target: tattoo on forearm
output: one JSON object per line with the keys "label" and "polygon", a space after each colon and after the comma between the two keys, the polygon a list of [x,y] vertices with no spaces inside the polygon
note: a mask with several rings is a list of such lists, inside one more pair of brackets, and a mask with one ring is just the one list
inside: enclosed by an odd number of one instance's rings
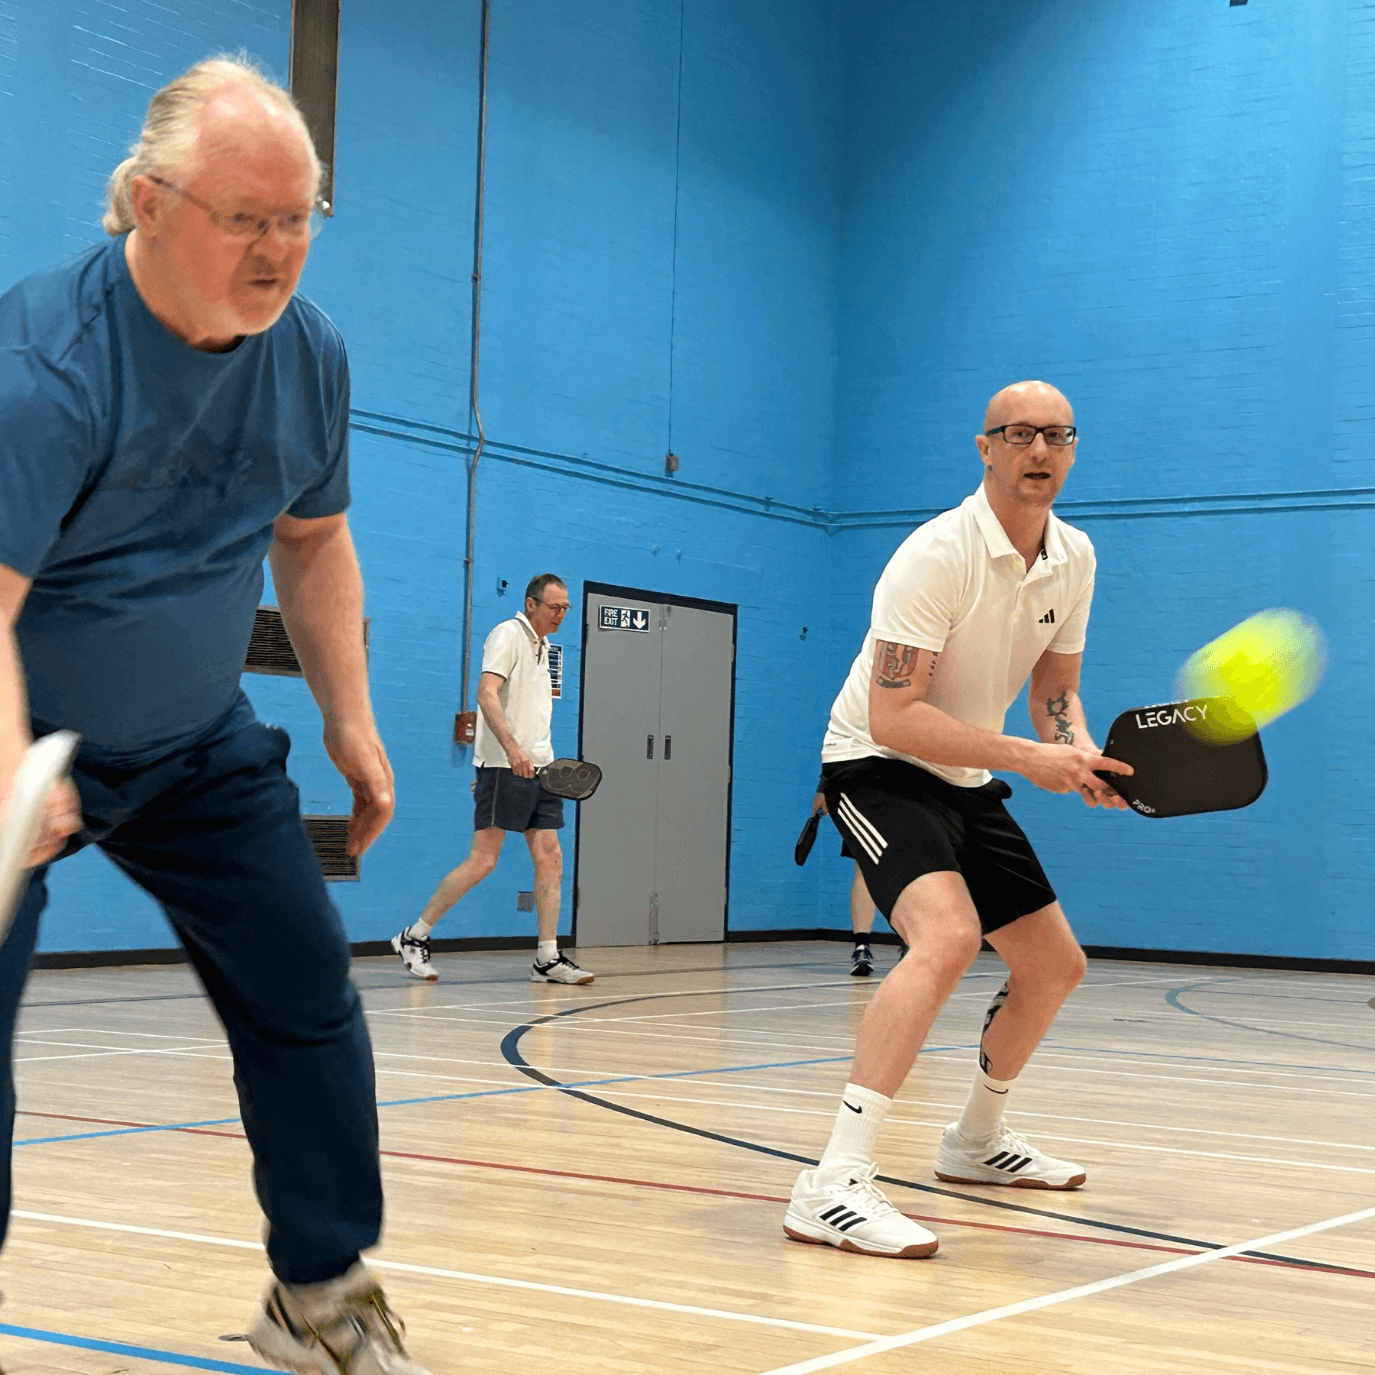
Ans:
{"label": "tattoo on forearm", "polygon": [[939,652],[932,652],[929,669],[929,673],[932,677],[934,674],[939,656]]}
{"label": "tattoo on forearm", "polygon": [[881,657],[877,683],[880,687],[892,689],[911,687],[912,675],[919,653],[916,648],[891,642],[880,642],[879,646]]}
{"label": "tattoo on forearm", "polygon": [[1055,741],[1059,743],[1074,744],[1075,736],[1067,715],[1069,704],[1067,691],[1063,691],[1058,697],[1048,698],[1046,703],[1048,716],[1053,718],[1055,726]]}

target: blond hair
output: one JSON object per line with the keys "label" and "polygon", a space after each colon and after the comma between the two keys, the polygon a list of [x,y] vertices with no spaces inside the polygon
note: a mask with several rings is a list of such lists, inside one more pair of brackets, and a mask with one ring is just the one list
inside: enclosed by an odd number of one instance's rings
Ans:
{"label": "blond hair", "polygon": [[289,115],[306,139],[317,193],[322,180],[320,164],[305,120],[290,94],[266,75],[245,53],[220,54],[195,64],[156,93],[151,100],[138,141],[130,147],[130,155],[116,167],[106,186],[107,208],[101,223],[110,236],[120,236],[136,227],[130,190],[133,177],[180,166],[191,150],[197,137],[199,111],[213,95],[230,86],[247,86],[265,96]]}

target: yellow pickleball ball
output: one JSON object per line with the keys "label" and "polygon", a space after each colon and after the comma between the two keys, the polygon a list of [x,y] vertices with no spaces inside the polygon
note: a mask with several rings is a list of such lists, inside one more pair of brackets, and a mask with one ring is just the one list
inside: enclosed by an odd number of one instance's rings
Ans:
{"label": "yellow pickleball ball", "polygon": [[1198,735],[1220,742],[1242,738],[1308,699],[1320,684],[1326,664],[1326,641],[1316,622],[1301,613],[1286,608],[1272,608],[1254,614],[1190,655],[1181,669],[1176,684],[1181,698],[1211,697],[1228,699],[1241,709],[1239,714],[1220,709],[1192,727]]}

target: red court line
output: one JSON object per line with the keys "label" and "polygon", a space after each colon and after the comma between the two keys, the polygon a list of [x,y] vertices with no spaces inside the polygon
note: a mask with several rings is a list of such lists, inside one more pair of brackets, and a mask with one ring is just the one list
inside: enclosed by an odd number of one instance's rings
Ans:
{"label": "red court line", "polygon": [[[694,1194],[782,1204],[789,1202],[787,1197],[652,1180],[648,1180],[491,1161],[381,1149],[382,1157],[456,1165]],[[935,1215],[906,1214],[919,1222],[992,1231],[1001,1233],[1190,1256],[1199,1252],[1187,1247],[1037,1229]],[[1375,1279],[1375,1271],[1326,1265],[1316,1271],[1314,1266],[1265,1258],[1237,1255],[1227,1259],[1253,1264],[1316,1273]],[[20,1110],[16,1115],[128,1127],[154,1127],[158,1124]],[[171,1127],[170,1131],[242,1140],[244,1133],[203,1128]]]}

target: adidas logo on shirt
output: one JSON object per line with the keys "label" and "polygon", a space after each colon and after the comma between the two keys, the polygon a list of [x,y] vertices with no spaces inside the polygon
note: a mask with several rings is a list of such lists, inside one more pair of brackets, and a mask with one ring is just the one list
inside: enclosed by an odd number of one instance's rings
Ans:
{"label": "adidas logo on shirt", "polygon": [[1053,607],[1038,621],[1038,624],[1049,625],[1054,625],[1056,619]]}

